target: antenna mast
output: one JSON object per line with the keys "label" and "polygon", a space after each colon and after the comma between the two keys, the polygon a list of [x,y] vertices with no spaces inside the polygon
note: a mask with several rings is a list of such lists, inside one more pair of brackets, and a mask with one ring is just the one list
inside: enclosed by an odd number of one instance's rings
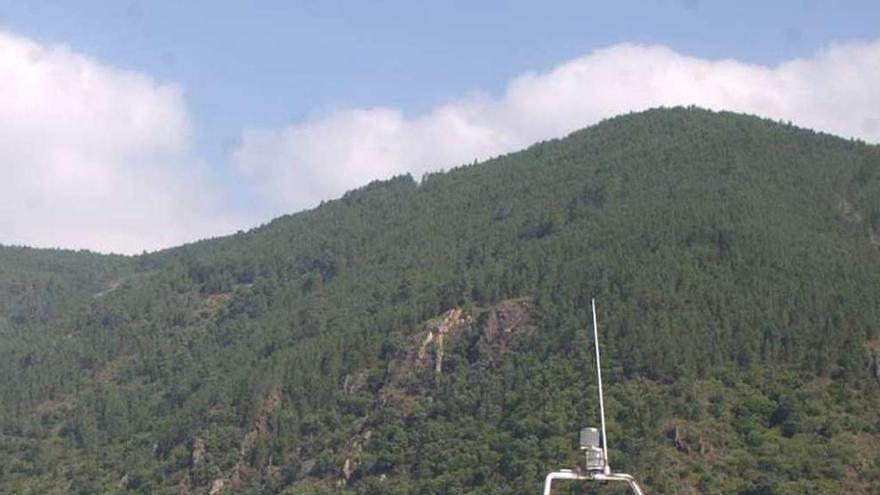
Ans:
{"label": "antenna mast", "polygon": [[602,436],[604,469],[605,474],[610,474],[610,467],[608,459],[607,442],[605,414],[604,407],[604,401],[600,355],[596,306],[595,298],[592,298],[592,310],[596,363],[598,382],[598,387]]}
{"label": "antenna mast", "polygon": [[583,428],[580,433],[580,450],[585,454],[585,470],[562,469],[548,474],[545,479],[543,495],[550,495],[553,481],[559,480],[604,482],[613,481],[626,483],[633,495],[645,495],[635,479],[629,474],[612,472],[608,460],[603,388],[602,383],[596,305],[595,298],[592,298],[593,325],[601,422],[601,449],[600,446],[599,431],[595,428]]}

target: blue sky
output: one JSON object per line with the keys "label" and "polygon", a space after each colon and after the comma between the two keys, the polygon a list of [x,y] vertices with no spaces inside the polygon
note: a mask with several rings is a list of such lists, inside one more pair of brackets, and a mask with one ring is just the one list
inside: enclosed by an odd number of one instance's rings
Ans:
{"label": "blue sky", "polygon": [[[699,0],[588,2],[379,2],[15,1],[0,1],[0,31],[51,51],[62,48],[108,70],[139,74],[150,80],[143,94],[174,87],[180,96],[161,99],[186,120],[186,144],[176,145],[174,162],[197,162],[179,187],[194,192],[191,181],[212,183],[204,195],[225,206],[199,213],[213,218],[209,227],[180,226],[182,234],[153,242],[152,230],[120,237],[118,244],[92,242],[99,234],[75,239],[21,231],[0,242],[54,245],[132,252],[192,240],[185,235],[216,235],[235,226],[245,228],[278,214],[309,207],[360,183],[331,180],[317,172],[335,164],[306,160],[299,171],[298,150],[308,147],[315,156],[327,146],[349,146],[353,151],[336,160],[358,155],[360,147],[387,149],[386,140],[437,138],[444,107],[455,106],[453,120],[478,129],[480,136],[467,135],[470,155],[427,155],[402,148],[389,154],[373,154],[338,171],[359,182],[395,173],[453,166],[526,145],[528,141],[587,125],[611,112],[640,108],[594,106],[578,120],[520,132],[521,125],[508,125],[503,117],[521,106],[508,93],[524,76],[537,75],[549,89],[557,83],[547,79],[557,70],[578,59],[593,71],[614,71],[614,61],[582,60],[596,51],[619,46],[641,47],[636,52],[611,51],[626,60],[662,60],[674,67],[685,65],[702,74],[700,62],[714,63],[713,73],[726,70],[723,60],[734,60],[745,72],[752,65],[772,71],[795,59],[821,60],[817,54],[838,44],[872,43],[880,37],[880,1],[823,2],[819,0],[714,2]],[[786,101],[767,108],[767,116],[803,116],[806,124],[845,134],[848,129],[835,115],[824,120],[813,111]],[[693,103],[763,113],[756,103],[707,98]],[[347,132],[376,137],[374,141],[318,144],[327,134]],[[850,134],[872,140],[873,112]],[[664,93],[644,100],[642,105],[689,102]],[[294,184],[285,191],[267,190],[266,184]],[[846,60],[874,60],[872,50]],[[61,205],[44,202],[47,217]],[[140,144],[155,161],[156,149]],[[810,78],[810,70],[795,70],[799,77]],[[670,52],[644,51],[659,45]],[[825,80],[821,88],[843,86]],[[0,204],[0,225],[13,223],[3,218]],[[92,211],[103,210],[97,198]],[[568,87],[583,92],[590,86]],[[433,162],[415,166],[415,160]]]}

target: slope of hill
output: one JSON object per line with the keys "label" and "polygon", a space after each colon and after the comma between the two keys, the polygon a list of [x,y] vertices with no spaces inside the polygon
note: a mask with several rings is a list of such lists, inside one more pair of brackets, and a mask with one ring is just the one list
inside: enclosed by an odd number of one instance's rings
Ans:
{"label": "slope of hill", "polygon": [[38,250],[20,247],[0,247],[0,333],[16,328],[27,328],[61,316],[87,301],[89,295],[98,296],[103,287],[124,276],[131,261],[121,256],[104,256],[91,253],[56,250]]}
{"label": "slope of hill", "polygon": [[[580,426],[596,421],[587,334],[590,296],[598,297],[607,371],[612,462],[639,474],[653,493],[877,493],[880,489],[880,388],[875,375],[880,344],[880,148],[744,115],[677,108],[617,117],[568,136],[479,164],[425,176],[420,184],[407,176],[368,185],[310,211],[278,219],[249,232],[130,258],[7,248],[0,252],[0,308],[5,329],[0,338],[0,493],[533,493],[548,469],[577,463],[575,435]],[[34,281],[36,298],[19,296],[22,281]]]}

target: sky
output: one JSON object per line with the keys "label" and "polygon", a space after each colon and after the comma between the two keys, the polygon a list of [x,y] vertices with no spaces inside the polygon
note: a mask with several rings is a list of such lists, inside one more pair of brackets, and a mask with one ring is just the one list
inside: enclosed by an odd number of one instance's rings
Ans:
{"label": "sky", "polygon": [[370,181],[408,172],[415,177],[519,149],[536,141],[561,136],[617,114],[665,105],[693,105],[752,113],[875,143],[880,137],[880,2],[819,0],[711,2],[707,0],[427,2],[397,1],[352,2],[110,1],[0,0],[0,244],[140,253],[251,228],[282,214],[310,208]]}

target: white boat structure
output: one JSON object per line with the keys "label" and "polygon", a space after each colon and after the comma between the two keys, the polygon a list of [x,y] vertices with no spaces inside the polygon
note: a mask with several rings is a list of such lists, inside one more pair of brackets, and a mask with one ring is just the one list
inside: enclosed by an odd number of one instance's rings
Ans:
{"label": "white boat structure", "polygon": [[562,469],[548,474],[545,479],[543,495],[551,495],[552,483],[557,480],[608,482],[622,482],[627,484],[634,495],[644,495],[643,491],[633,476],[627,473],[613,472],[608,461],[606,429],[598,333],[595,298],[592,303],[593,324],[599,399],[601,424],[601,446],[600,442],[600,431],[595,428],[583,428],[580,433],[580,450],[584,452],[585,458],[585,464],[583,469]]}

